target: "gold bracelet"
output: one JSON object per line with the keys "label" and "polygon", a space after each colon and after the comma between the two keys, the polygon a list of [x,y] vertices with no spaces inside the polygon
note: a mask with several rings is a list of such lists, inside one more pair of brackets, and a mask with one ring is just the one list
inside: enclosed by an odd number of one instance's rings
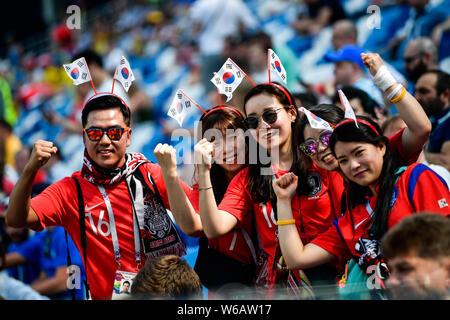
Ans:
{"label": "gold bracelet", "polygon": [[398,97],[391,99],[392,104],[393,103],[396,103],[402,99],[405,95],[406,94],[406,90],[407,89],[403,88],[402,92]]}
{"label": "gold bracelet", "polygon": [[286,225],[295,224],[295,219],[290,219],[288,220],[278,220],[277,223],[278,226]]}
{"label": "gold bracelet", "polygon": [[199,191],[211,189],[212,187],[211,185],[210,187],[202,188],[198,188]]}

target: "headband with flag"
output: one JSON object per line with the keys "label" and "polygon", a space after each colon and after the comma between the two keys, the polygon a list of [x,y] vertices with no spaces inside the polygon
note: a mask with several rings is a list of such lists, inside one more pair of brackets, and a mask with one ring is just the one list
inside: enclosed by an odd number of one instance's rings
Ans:
{"label": "headband with flag", "polygon": [[132,83],[135,79],[135,77],[128,61],[124,56],[121,56],[119,63],[116,68],[114,75],[114,77],[112,87],[112,91],[111,91],[113,94],[114,88],[115,80],[118,80],[122,85],[124,89],[127,93]]}
{"label": "headband with flag", "polygon": [[275,71],[275,72],[286,85],[287,83],[287,74],[285,69],[281,61],[277,55],[273,50],[269,48],[268,51],[268,72],[269,82],[271,82],[271,70]]}
{"label": "headband with flag", "polygon": [[306,116],[311,127],[315,129],[324,130],[329,130],[333,131],[333,130],[335,126],[324,120],[319,117],[310,111],[304,108],[305,107],[300,107],[298,110],[304,113]]}
{"label": "headband with flag", "polygon": [[345,113],[344,117],[346,118],[353,119],[355,123],[355,124],[359,129],[358,125],[354,111],[345,95],[342,90],[338,90],[338,92],[342,106],[344,107]]}
{"label": "headband with flag", "polygon": [[84,105],[85,105],[93,99],[101,96],[112,95],[120,99],[126,108],[130,116],[131,116],[129,107],[125,102],[122,97],[114,94],[114,85],[116,79],[121,83],[127,93],[131,85],[135,78],[129,63],[126,58],[122,56],[116,69],[113,80],[111,92],[97,92],[95,87],[91,76],[89,70],[87,63],[84,57],[78,59],[69,64],[63,64],[64,69],[68,75],[72,80],[74,85],[78,85],[90,81],[94,91],[94,95],[87,99]]}
{"label": "headband with flag", "polygon": [[245,77],[255,86],[254,82],[248,76],[232,59],[228,58],[219,71],[215,73],[211,81],[218,89],[219,98],[220,100],[220,94],[223,94],[227,96],[227,102],[232,98],[232,94],[235,90],[240,84],[244,77]]}
{"label": "headband with flag", "polygon": [[96,94],[97,93],[93,82],[87,65],[86,61],[84,57],[82,57],[78,59],[69,64],[63,64],[63,67],[65,71],[69,77],[73,82],[74,85],[79,85],[86,82],[90,81],[92,86],[95,93]]}
{"label": "headband with flag", "polygon": [[199,108],[203,113],[207,113],[204,110],[180,89],[178,89],[173,99],[170,107],[168,111],[168,115],[177,121],[181,127],[184,119],[188,110],[191,110],[192,104]]}
{"label": "headband with flag", "polygon": [[371,123],[365,120],[361,119],[356,119],[354,120],[350,118],[343,120],[336,125],[336,128],[339,127],[344,124],[354,122],[359,129],[357,123],[359,123],[363,124],[367,126],[377,135],[382,135]]}

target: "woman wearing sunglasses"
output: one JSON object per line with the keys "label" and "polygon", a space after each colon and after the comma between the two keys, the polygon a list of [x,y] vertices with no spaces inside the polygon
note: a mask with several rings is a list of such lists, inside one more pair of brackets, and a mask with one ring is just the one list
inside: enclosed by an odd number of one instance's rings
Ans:
{"label": "woman wearing sunglasses", "polygon": [[[344,261],[349,254],[365,274],[377,276],[380,286],[374,285],[374,289],[384,288],[384,281],[388,276],[388,269],[381,256],[380,241],[385,232],[405,217],[416,212],[428,211],[450,216],[450,194],[444,180],[425,165],[417,163],[402,167],[396,154],[389,146],[388,139],[382,135],[381,130],[377,124],[369,118],[358,117],[356,126],[354,120],[346,119],[338,124],[331,135],[329,147],[343,174],[348,181],[348,207],[344,214],[324,233],[319,235],[308,244],[304,243],[296,229],[289,225],[279,227],[279,236],[283,254],[290,268],[309,268],[331,261],[336,258]],[[292,219],[291,197],[295,196],[298,180],[296,175],[289,173],[274,181],[273,186],[278,199],[279,219],[286,220]]]}
{"label": "woman wearing sunglasses", "polygon": [[[257,143],[257,151],[249,143],[249,166],[240,171],[232,180],[219,206],[215,202],[212,190],[200,191],[200,214],[205,232],[210,238],[222,236],[243,223],[248,217],[253,215],[262,247],[257,282],[257,286],[261,288],[275,289],[279,283],[282,288],[286,288],[286,277],[295,276],[295,280],[299,281],[301,275],[298,271],[288,275],[282,260],[277,237],[277,214],[273,209],[276,198],[272,188],[272,179],[291,171],[298,172],[298,152],[292,148],[292,130],[298,115],[292,96],[283,86],[272,83],[258,85],[250,90],[243,101],[247,117],[245,121],[251,136]],[[334,212],[330,200],[330,184],[334,183],[329,177],[328,172],[319,168],[314,168],[302,187],[298,197],[292,200],[295,214],[293,221],[305,242],[309,242],[318,234],[328,229],[334,218]],[[201,150],[203,162],[199,167],[199,191],[211,185],[208,172],[210,165],[210,150],[206,149]],[[307,276],[320,280],[334,281],[337,271],[335,267],[329,265],[318,270],[312,270]],[[342,182],[339,186],[342,189]]]}
{"label": "woman wearing sunglasses", "polygon": [[[405,122],[407,127],[389,138],[389,145],[396,150],[399,157],[407,163],[411,163],[416,161],[431,131],[431,124],[423,109],[415,98],[407,92],[402,86],[391,79],[384,66],[382,60],[378,54],[362,54],[362,60],[373,76],[381,81],[375,81],[380,87],[385,89],[385,94],[394,102],[401,117]],[[302,116],[295,129],[294,144],[309,158],[301,157],[303,173],[307,171],[311,161],[319,167],[329,171],[333,171],[338,170],[338,164],[331,151],[328,147],[329,138],[332,131],[314,129],[310,126],[306,116]],[[335,125],[344,118],[344,112],[336,106],[323,104],[309,108],[310,111],[319,117],[333,125]]]}
{"label": "woman wearing sunglasses", "polygon": [[[217,106],[204,113],[200,119],[199,126],[202,138],[195,146],[195,151],[207,149],[211,150],[211,157],[215,159],[207,173],[211,182],[206,189],[211,189],[214,200],[217,204],[221,201],[231,180],[240,170],[246,166],[248,154],[244,134],[245,126],[243,117],[239,111],[229,106]],[[239,283],[249,286],[253,284],[255,269],[254,261],[256,257],[255,249],[251,238],[252,232],[252,220],[250,216],[239,226],[220,237],[208,239],[208,233],[200,238],[200,246],[195,269],[200,278],[203,285],[208,288],[210,296],[224,285],[228,283]],[[154,153],[165,175],[176,170],[175,149],[171,146],[159,144],[155,149]],[[189,196],[190,201],[197,212],[199,208],[199,197],[205,188],[199,188],[198,182],[200,173],[195,170],[193,180],[193,189]],[[180,186],[175,189],[168,185],[167,189],[168,193],[174,193],[176,197],[185,197]],[[182,223],[193,223],[180,220],[179,224],[181,229],[189,229]],[[199,215],[190,218],[194,220],[201,220]]]}

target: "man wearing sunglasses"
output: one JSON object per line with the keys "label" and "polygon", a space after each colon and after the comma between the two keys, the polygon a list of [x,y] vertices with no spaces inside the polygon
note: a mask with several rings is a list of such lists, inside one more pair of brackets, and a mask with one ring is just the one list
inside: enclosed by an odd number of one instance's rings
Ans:
{"label": "man wearing sunglasses", "polygon": [[[70,235],[84,259],[88,284],[93,299],[110,299],[113,295],[114,281],[125,274],[138,272],[147,259],[169,254],[184,255],[185,246],[175,226],[166,212],[166,208],[171,210],[176,220],[196,214],[187,198],[175,199],[167,194],[166,184],[175,184],[188,195],[190,188],[178,179],[176,173],[163,176],[162,171],[158,164],[151,163],[141,154],[125,152],[131,143],[130,113],[128,107],[118,96],[111,94],[98,94],[88,101],[82,112],[83,138],[85,149],[82,169],[50,186],[39,195],[31,199],[31,187],[36,173],[57,151],[52,142],[40,140],[35,142],[31,157],[11,194],[6,223],[11,226],[23,226],[38,230],[54,225],[63,226]],[[85,233],[80,231],[80,217],[84,211]],[[193,230],[182,230],[188,234],[192,234],[197,226],[193,226]],[[76,181],[78,181],[80,188],[78,193]]]}

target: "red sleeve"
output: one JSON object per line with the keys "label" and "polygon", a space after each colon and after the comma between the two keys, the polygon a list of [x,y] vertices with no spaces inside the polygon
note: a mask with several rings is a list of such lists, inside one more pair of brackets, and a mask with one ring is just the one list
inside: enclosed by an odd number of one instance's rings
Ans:
{"label": "red sleeve", "polygon": [[[168,198],[167,190],[163,179],[161,167],[157,164],[153,163],[149,163],[148,168],[161,196],[165,207],[170,210],[170,206]],[[191,189],[189,186],[180,179],[179,180],[179,181],[185,194],[189,196]]]}
{"label": "red sleeve", "polygon": [[446,215],[450,215],[450,192],[444,180],[427,166],[422,164],[418,164],[413,168],[409,177],[408,186],[408,197],[416,212],[426,211]]}
{"label": "red sleeve", "polygon": [[233,179],[230,183],[224,196],[224,197],[218,207],[219,210],[226,211],[234,216],[242,223],[245,216],[248,212],[253,210],[253,202],[247,188],[247,184],[248,168],[247,168],[240,171]]}
{"label": "red sleeve", "polygon": [[333,172],[329,172],[328,181],[329,179],[328,184],[329,192],[333,206],[334,215],[333,219],[338,219],[341,215],[341,201],[342,195],[345,189],[344,181],[341,175],[336,171],[331,171]]}
{"label": "red sleeve", "polygon": [[63,220],[67,212],[78,212],[78,201],[75,184],[71,178],[67,177],[51,185],[38,195],[31,199],[31,208],[35,211],[39,218],[40,223],[40,227],[34,229],[39,232],[48,226],[54,226],[56,225],[61,226],[65,224]]}
{"label": "red sleeve", "polygon": [[320,234],[310,242],[322,248],[332,254],[340,261],[336,264],[339,265],[344,262],[348,257],[349,251],[346,245],[339,235],[339,234],[335,225],[339,222],[336,220],[329,228],[326,232]]}
{"label": "red sleeve", "polygon": [[400,160],[402,164],[407,165],[411,164],[417,161],[421,152],[421,149],[418,153],[411,156],[409,158],[405,156],[403,149],[402,142],[402,137],[403,133],[406,128],[407,127],[404,127],[396,133],[389,137],[388,138],[389,142],[389,147],[395,151],[396,151],[400,157],[399,161]]}

